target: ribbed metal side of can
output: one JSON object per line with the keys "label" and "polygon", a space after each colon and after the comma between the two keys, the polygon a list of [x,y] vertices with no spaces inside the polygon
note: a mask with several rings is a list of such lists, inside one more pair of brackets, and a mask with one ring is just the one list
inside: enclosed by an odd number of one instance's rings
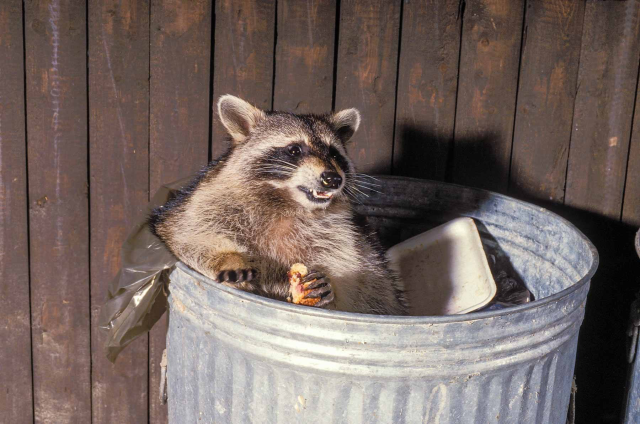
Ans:
{"label": "ribbed metal side of can", "polygon": [[[636,294],[636,299],[631,307],[631,313],[629,327],[631,337],[629,357],[629,374],[628,378],[624,419],[624,424],[633,424],[640,423],[640,337],[638,337],[638,331],[640,330],[638,318],[640,317],[640,294]],[[640,258],[640,229],[635,235],[635,250]]]}
{"label": "ribbed metal side of can", "polygon": [[[572,225],[544,209],[500,195],[442,183],[387,177],[380,179],[383,194],[373,194],[357,209],[389,244],[461,215],[476,218],[487,251],[504,255],[539,300],[505,310],[439,317],[400,317],[364,315],[314,309],[266,299],[222,286],[179,264],[171,276],[170,321],[167,345],[168,363],[169,416],[171,423],[215,422],[306,423],[565,423],[570,394],[579,328],[582,321],[590,279],[597,266],[597,253],[589,241]],[[413,293],[419,293],[419,284],[414,282]]]}

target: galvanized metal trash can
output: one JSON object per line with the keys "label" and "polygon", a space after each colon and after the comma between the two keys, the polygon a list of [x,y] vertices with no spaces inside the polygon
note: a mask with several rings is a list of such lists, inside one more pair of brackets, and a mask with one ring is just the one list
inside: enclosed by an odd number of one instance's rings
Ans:
{"label": "galvanized metal trash can", "polygon": [[[625,403],[624,424],[633,424],[640,423],[640,290],[636,295],[636,300],[632,303],[628,333],[630,337],[629,346],[629,355],[628,359],[630,366]],[[640,229],[635,235],[635,250],[640,258]]]}
{"label": "galvanized metal trash can", "polygon": [[[221,286],[180,264],[170,277],[170,322],[167,342],[169,417],[171,423],[483,423],[565,423],[574,367],[579,328],[582,322],[589,282],[599,262],[595,248],[573,225],[544,209],[497,194],[441,183],[385,176],[379,180],[384,194],[372,193],[357,209],[389,245],[459,216],[475,217],[488,252],[506,259],[535,295],[536,301],[504,310],[438,317],[399,317],[362,315],[314,309],[266,299]],[[410,282],[411,296],[420,296],[420,282]]]}

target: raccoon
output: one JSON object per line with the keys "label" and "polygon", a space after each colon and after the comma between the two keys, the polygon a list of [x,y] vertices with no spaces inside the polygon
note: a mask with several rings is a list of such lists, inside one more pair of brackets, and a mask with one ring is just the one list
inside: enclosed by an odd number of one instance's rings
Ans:
{"label": "raccoon", "polygon": [[290,292],[286,274],[293,263],[304,263],[310,271],[303,281],[309,283],[307,297],[320,300],[314,306],[343,311],[373,314],[406,315],[408,306],[402,284],[389,268],[376,238],[355,224],[351,202],[358,177],[344,147],[360,125],[360,114],[355,108],[324,115],[305,115],[261,110],[234,96],[224,95],[218,101],[218,114],[231,139],[231,147],[215,166],[210,165],[187,187],[166,204],[153,212],[149,222],[152,230],[168,247],[175,256],[195,270],[225,285],[275,299],[285,300]]}

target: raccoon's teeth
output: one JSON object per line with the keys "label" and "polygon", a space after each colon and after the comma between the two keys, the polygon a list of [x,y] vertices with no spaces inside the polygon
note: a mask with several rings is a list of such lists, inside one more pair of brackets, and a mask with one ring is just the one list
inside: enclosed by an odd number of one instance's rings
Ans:
{"label": "raccoon's teeth", "polygon": [[319,198],[328,199],[332,197],[333,193],[327,192],[319,192],[314,189],[312,192],[314,197],[317,198]]}

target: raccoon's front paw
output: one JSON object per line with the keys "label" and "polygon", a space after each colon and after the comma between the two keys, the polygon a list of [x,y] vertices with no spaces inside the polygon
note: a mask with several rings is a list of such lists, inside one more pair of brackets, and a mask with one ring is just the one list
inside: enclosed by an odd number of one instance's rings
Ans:
{"label": "raccoon's front paw", "polygon": [[313,299],[313,307],[325,307],[334,301],[334,291],[333,293],[329,277],[325,276],[324,273],[311,271],[309,274],[302,278],[301,282],[303,290],[302,299]]}
{"label": "raccoon's front paw", "polygon": [[331,286],[330,279],[320,272],[312,272],[302,279],[304,290],[305,298],[314,299],[321,299],[313,306],[318,307],[325,307],[334,301],[334,293]]}
{"label": "raccoon's front paw", "polygon": [[251,268],[249,269],[224,270],[217,273],[216,280],[221,283],[238,284],[254,280],[257,276],[257,270]]}

